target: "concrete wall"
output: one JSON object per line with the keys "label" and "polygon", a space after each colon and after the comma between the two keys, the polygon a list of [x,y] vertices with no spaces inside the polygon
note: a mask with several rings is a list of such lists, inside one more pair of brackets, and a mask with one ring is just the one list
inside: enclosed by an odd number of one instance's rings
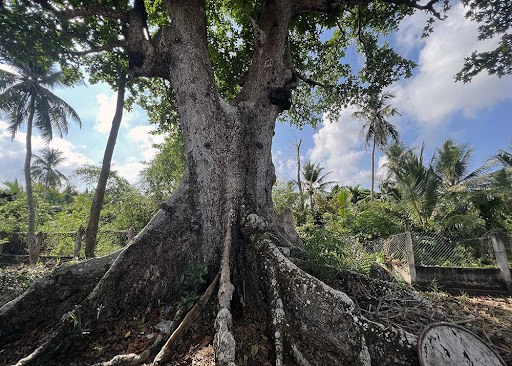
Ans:
{"label": "concrete wall", "polygon": [[428,287],[435,279],[439,287],[452,288],[502,290],[507,289],[499,268],[473,268],[451,267],[436,267],[416,266],[416,284],[422,287]]}

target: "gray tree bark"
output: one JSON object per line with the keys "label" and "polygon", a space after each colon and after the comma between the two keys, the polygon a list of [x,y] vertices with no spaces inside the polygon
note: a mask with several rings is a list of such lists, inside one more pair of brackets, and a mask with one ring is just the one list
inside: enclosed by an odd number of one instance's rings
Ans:
{"label": "gray tree bark", "polygon": [[91,207],[87,227],[85,233],[85,252],[86,258],[90,258],[94,257],[94,253],[97,241],[97,237],[99,221],[111,165],[112,158],[123,114],[126,83],[126,74],[121,74],[119,81],[119,85],[116,105],[116,109],[105,151],[100,174]]}

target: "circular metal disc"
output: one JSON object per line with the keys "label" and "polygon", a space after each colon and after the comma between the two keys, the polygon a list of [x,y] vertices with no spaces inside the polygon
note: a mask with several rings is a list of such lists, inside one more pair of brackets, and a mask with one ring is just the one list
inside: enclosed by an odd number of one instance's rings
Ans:
{"label": "circular metal disc", "polygon": [[462,327],[454,324],[444,323],[435,323],[429,325],[421,331],[418,341],[418,358],[422,366],[483,366],[505,366],[505,364],[499,355],[486,343],[479,337],[473,333]]}

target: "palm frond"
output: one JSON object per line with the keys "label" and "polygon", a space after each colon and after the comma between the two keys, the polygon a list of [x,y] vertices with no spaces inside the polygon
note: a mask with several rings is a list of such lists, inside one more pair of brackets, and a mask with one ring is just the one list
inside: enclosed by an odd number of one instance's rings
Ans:
{"label": "palm frond", "polygon": [[[69,104],[46,88],[43,93],[51,104],[59,114],[61,114],[64,121],[66,121],[66,126],[68,117],[78,124],[81,128],[82,123],[80,118],[78,114]],[[66,133],[67,131],[67,125],[66,127]]]}
{"label": "palm frond", "polygon": [[20,79],[18,74],[10,72],[6,70],[0,70],[0,92],[2,92],[6,89],[14,85],[19,82]]}

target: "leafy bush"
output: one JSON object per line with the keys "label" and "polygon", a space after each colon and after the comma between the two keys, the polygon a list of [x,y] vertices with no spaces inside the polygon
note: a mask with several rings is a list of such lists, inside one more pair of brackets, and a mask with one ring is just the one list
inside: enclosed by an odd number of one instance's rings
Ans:
{"label": "leafy bush", "polygon": [[308,230],[304,241],[305,246],[304,257],[309,268],[316,272],[321,272],[324,267],[332,267],[342,269],[347,269],[363,273],[369,273],[372,262],[378,261],[378,254],[368,254],[363,251],[358,249],[347,242],[341,239],[331,232],[323,228]]}
{"label": "leafy bush", "polygon": [[175,286],[175,290],[179,295],[182,306],[188,311],[202,295],[206,286],[206,278],[208,274],[207,268],[204,265],[201,264],[197,265],[193,265],[181,275]]}

